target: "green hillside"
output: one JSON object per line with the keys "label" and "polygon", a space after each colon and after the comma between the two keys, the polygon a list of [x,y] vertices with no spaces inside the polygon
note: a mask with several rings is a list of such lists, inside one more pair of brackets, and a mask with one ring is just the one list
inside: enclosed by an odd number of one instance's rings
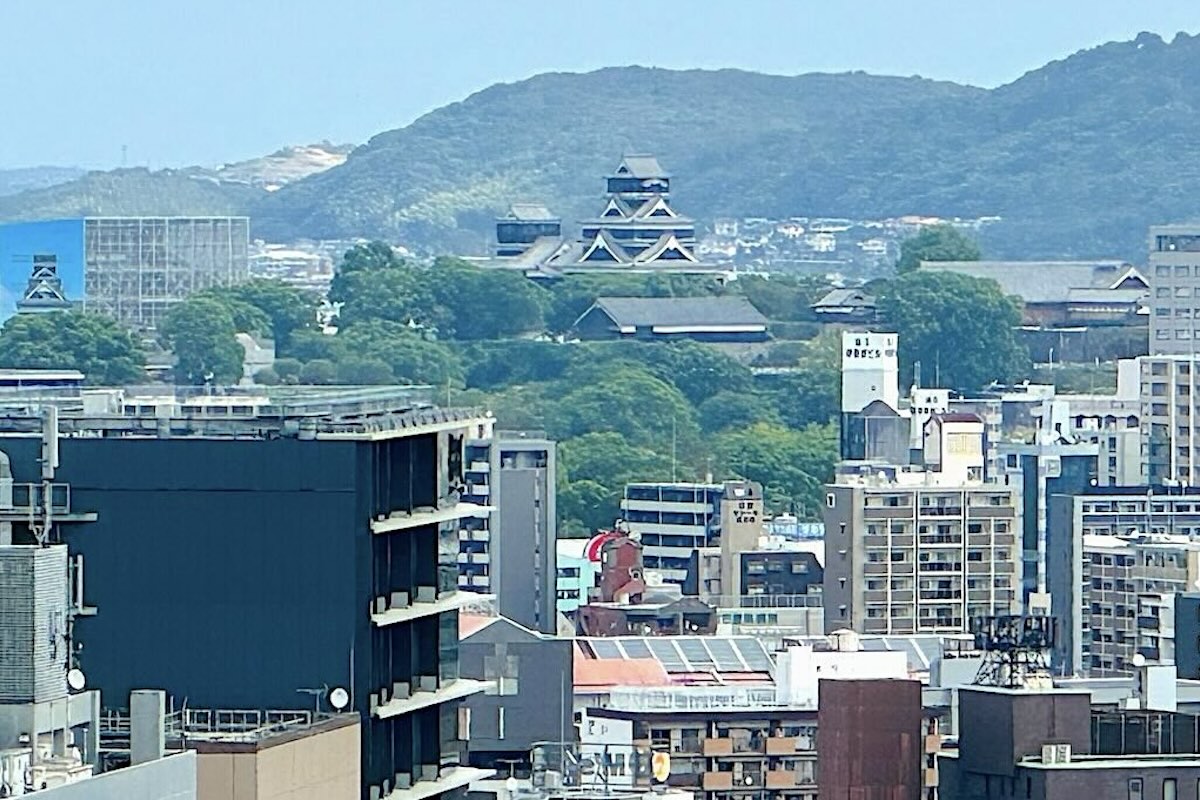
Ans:
{"label": "green hillside", "polygon": [[482,251],[494,214],[513,200],[543,200],[568,220],[596,211],[604,175],[625,152],[653,151],[674,175],[678,208],[705,221],[724,215],[883,217],[912,213],[952,216],[1000,215],[1004,221],[985,229],[984,252],[995,257],[1143,257],[1148,224],[1200,218],[1200,136],[1200,39],[1179,35],[1170,44],[1145,33],[1133,42],[1107,44],[1046,65],[1001,88],[987,90],[915,78],[877,77],[860,73],[782,77],[734,71],[674,71],[636,67],[603,69],[589,74],[545,74],[518,83],[497,85],[371,139],[342,164],[269,193],[195,180],[180,173],[93,173],[78,181],[0,199],[0,218],[81,213],[192,213],[241,210],[254,216],[256,234],[273,239],[368,236],[466,253]]}
{"label": "green hillside", "polygon": [[144,215],[232,214],[245,213],[258,195],[266,193],[247,186],[194,178],[177,171],[151,172],[141,167],[103,172],[90,172],[75,180],[0,198],[0,219],[62,218],[87,214],[114,215]]}

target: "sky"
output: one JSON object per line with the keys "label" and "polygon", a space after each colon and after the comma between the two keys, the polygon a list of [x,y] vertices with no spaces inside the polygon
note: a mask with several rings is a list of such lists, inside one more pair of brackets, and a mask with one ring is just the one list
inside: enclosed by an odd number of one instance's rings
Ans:
{"label": "sky", "polygon": [[585,71],[607,66],[637,64],[675,68],[739,68],[785,75],[860,70],[878,74],[917,75],[993,88],[1081,49],[1151,31],[1169,40],[1177,31],[1200,32],[1200,9],[1195,0],[840,0],[541,0],[101,0],[0,0],[0,168],[53,164],[90,167],[215,165],[272,152],[284,145],[322,141],[358,143],[497,82],[513,82],[545,71]]}

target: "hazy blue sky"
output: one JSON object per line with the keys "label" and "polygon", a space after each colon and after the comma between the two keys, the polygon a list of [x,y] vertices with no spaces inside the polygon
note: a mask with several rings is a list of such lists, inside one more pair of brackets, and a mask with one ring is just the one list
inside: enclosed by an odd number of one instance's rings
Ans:
{"label": "hazy blue sky", "polygon": [[126,144],[130,165],[167,166],[213,164],[265,153],[285,144],[329,139],[356,143],[498,81],[514,81],[546,70],[575,71],[635,63],[675,68],[735,67],[781,74],[859,69],[875,73],[925,76],[993,87],[1077,50],[1149,30],[1165,36],[1200,30],[1200,7],[1195,0],[909,0],[825,0],[687,0],[341,0],[0,0],[0,167],[40,164],[116,165]]}

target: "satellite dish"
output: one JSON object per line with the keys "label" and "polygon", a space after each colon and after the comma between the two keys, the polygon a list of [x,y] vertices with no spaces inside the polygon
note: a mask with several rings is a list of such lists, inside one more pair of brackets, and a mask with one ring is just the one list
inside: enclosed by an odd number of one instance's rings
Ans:
{"label": "satellite dish", "polygon": [[1135,653],[1131,659],[1132,665],[1136,668],[1142,667],[1146,665],[1146,659],[1144,655],[1140,653]]}
{"label": "satellite dish", "polygon": [[70,689],[77,692],[83,690],[86,686],[86,679],[84,673],[76,668],[68,670],[67,677],[67,682]]}
{"label": "satellite dish", "polygon": [[328,698],[331,706],[337,711],[342,711],[348,706],[350,699],[349,695],[346,689],[339,687],[335,687],[330,693]]}
{"label": "satellite dish", "polygon": [[654,779],[659,782],[666,782],[670,774],[670,769],[671,763],[669,754],[665,752],[655,752],[652,756],[651,762],[652,772]]}

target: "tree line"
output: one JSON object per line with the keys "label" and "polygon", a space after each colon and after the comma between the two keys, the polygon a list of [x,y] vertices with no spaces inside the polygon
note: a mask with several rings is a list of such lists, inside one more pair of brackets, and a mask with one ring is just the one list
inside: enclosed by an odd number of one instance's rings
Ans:
{"label": "tree line", "polygon": [[[119,324],[101,316],[74,312],[12,317],[0,331],[0,366],[80,368],[94,384],[142,383],[147,349],[161,346],[175,353],[174,379],[180,384],[230,384],[242,377],[243,352],[235,334],[246,333],[275,341],[276,364],[255,377],[263,384],[429,384],[446,388],[451,402],[493,409],[500,427],[542,429],[559,442],[559,509],[564,532],[579,535],[612,523],[626,481],[748,478],[763,483],[770,508],[814,519],[837,456],[840,339],[837,331],[820,333],[808,307],[827,290],[823,281],[811,278],[743,276],[732,282],[705,276],[573,276],[544,287],[517,272],[481,269],[459,259],[439,258],[428,264],[407,263],[386,244],[374,243],[350,249],[335,275],[328,298],[339,309],[335,334],[318,326],[319,298],[276,281],[260,280],[201,292],[170,308],[155,341],[143,341]],[[904,263],[931,251],[940,257],[970,258],[949,229],[907,245],[896,277],[873,285],[885,326],[899,332],[904,369],[919,360],[951,388],[974,389],[992,380],[1012,380],[1028,368],[1013,333],[1020,320],[1019,306],[990,281],[910,269]],[[758,358],[788,365],[789,370],[758,375],[719,347],[692,342],[572,342],[562,337],[597,296],[673,296],[743,293],[774,322],[777,334],[806,336],[772,344]]]}

